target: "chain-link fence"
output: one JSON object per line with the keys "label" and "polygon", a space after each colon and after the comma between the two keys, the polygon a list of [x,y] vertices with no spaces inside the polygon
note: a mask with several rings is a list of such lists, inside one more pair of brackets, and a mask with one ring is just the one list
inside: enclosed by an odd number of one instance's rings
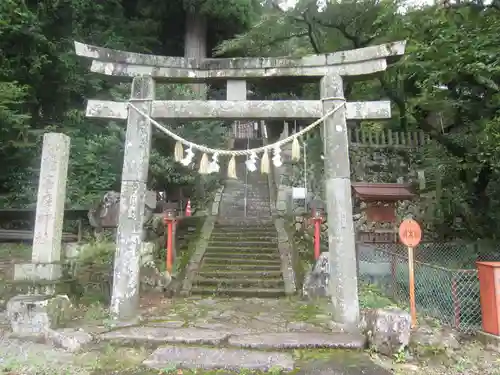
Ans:
{"label": "chain-link fence", "polygon": [[[475,265],[475,260],[498,260],[499,252],[492,252],[488,255],[477,253],[477,246],[448,243],[427,243],[418,246],[415,250],[415,260],[414,264],[416,305],[418,313],[433,317],[444,323],[467,333],[481,328],[481,310],[479,292],[479,282]],[[358,271],[360,281],[376,285],[389,297],[398,303],[409,304],[409,278],[407,250],[403,245],[391,243],[375,244],[365,244],[359,243],[357,247],[358,251]]]}

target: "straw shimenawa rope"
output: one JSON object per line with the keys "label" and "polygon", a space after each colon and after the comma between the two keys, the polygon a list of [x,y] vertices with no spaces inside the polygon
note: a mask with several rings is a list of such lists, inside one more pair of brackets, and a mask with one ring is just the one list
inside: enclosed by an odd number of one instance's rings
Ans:
{"label": "straw shimenawa rope", "polygon": [[[333,114],[345,105],[345,98],[336,97],[330,98],[323,98],[322,101],[327,100],[338,100],[343,102],[326,113],[320,118],[296,133],[284,139],[268,145],[256,148],[243,150],[229,150],[215,149],[211,148],[191,142],[181,137],[162,125],[131,103],[129,101],[128,106],[147,119],[160,131],[168,135],[177,141],[175,148],[175,157],[176,161],[180,161],[183,156],[183,151],[182,144],[190,148],[195,149],[206,154],[228,155],[232,157],[228,165],[231,167],[235,156],[250,155],[253,153],[264,153],[261,162],[262,164],[269,159],[268,150],[276,149],[298,138],[311,130]],[[292,146],[292,156],[294,160],[300,159],[300,148],[297,141]],[[203,158],[203,168],[200,168],[200,173],[206,173],[208,159]]]}

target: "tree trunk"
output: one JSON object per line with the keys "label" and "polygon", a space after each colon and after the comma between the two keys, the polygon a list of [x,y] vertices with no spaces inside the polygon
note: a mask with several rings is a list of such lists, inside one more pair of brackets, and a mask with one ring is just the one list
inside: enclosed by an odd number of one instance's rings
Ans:
{"label": "tree trunk", "polygon": [[[207,57],[207,22],[206,18],[198,13],[188,11],[186,15],[186,24],[184,50],[184,54],[185,58],[192,58],[200,61]],[[193,84],[192,87],[196,94],[206,100],[207,90],[205,84]]]}

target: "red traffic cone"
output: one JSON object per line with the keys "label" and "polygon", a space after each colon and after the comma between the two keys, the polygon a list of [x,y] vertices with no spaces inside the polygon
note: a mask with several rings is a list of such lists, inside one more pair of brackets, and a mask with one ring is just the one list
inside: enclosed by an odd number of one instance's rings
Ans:
{"label": "red traffic cone", "polygon": [[191,216],[191,204],[189,199],[186,206],[185,215],[186,217]]}

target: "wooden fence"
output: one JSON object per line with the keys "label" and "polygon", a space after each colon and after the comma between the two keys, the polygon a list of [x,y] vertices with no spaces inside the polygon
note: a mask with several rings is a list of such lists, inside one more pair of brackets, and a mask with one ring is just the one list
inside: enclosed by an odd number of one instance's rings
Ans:
{"label": "wooden fence", "polygon": [[363,147],[390,148],[417,148],[430,143],[430,137],[421,131],[400,132],[396,132],[389,129],[385,129],[381,131],[366,130],[357,128],[355,129],[349,127],[348,131],[350,146]]}

